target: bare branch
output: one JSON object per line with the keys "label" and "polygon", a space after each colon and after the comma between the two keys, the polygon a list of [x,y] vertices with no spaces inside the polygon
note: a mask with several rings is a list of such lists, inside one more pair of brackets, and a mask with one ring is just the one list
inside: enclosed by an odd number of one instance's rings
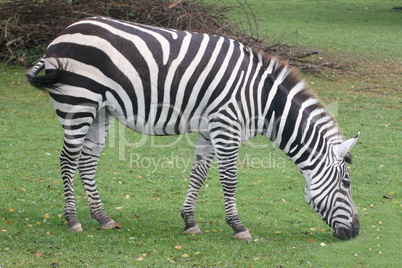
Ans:
{"label": "bare branch", "polygon": [[[33,61],[42,55],[48,44],[66,27],[72,23],[89,16],[106,16],[146,24],[182,30],[194,31],[224,36],[238,41],[254,49],[265,52],[270,55],[274,55],[307,72],[317,73],[326,68],[337,69],[347,69],[348,66],[338,63],[327,55],[315,50],[293,47],[280,43],[270,43],[266,40],[260,39],[255,15],[246,0],[237,0],[237,6],[230,6],[224,5],[218,0],[213,1],[199,0],[117,0],[88,0],[82,1],[61,0],[57,1],[47,0],[40,1],[22,0],[10,0],[2,4],[0,10],[0,36],[5,39],[0,42],[0,61],[7,62],[25,62],[29,60]],[[238,12],[239,21],[228,20],[228,13]]]}

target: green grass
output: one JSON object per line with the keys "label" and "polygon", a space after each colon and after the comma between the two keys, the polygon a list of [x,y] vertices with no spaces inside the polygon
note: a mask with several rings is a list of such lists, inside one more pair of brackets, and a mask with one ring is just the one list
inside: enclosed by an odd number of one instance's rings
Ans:
{"label": "green grass", "polygon": [[[400,87],[401,75],[400,66],[390,64],[401,60],[397,19],[401,14],[388,11],[397,1],[355,1],[350,6],[353,17],[337,10],[350,1],[254,1],[249,2],[259,17],[259,31],[271,33],[277,37],[291,35],[292,27],[299,27],[299,43],[328,52],[333,56],[357,63],[356,75],[330,73],[332,80],[304,74],[311,88],[325,103],[330,105],[345,136],[351,137],[361,130],[361,137],[353,152],[355,164],[351,167],[353,198],[359,212],[362,230],[358,238],[350,241],[339,241],[333,237],[330,228],[306,205],[302,191],[305,182],[294,165],[279,151],[262,138],[257,138],[241,148],[239,175],[238,204],[243,223],[250,229],[255,241],[249,244],[231,239],[232,229],[225,223],[222,193],[217,177],[217,168],[213,167],[201,192],[196,214],[204,235],[184,236],[180,233],[184,227],[180,215],[180,209],[186,192],[189,169],[194,149],[190,141],[195,142],[196,135],[184,136],[177,145],[167,146],[176,142],[177,137],[146,138],[146,145],[136,149],[135,143],[141,142],[141,136],[114,123],[106,147],[102,155],[97,175],[98,186],[107,213],[122,225],[121,231],[99,231],[97,222],[90,218],[80,181],[76,180],[76,192],[79,217],[84,228],[84,233],[68,233],[63,218],[59,217],[63,209],[63,194],[58,161],[63,135],[47,93],[32,88],[23,79],[24,69],[10,66],[1,66],[0,83],[0,267],[47,267],[51,266],[66,267],[90,266],[97,267],[360,267],[400,267],[402,218],[401,208],[401,131],[400,122],[401,98]],[[355,46],[360,38],[367,40],[372,36],[378,42],[365,42],[365,47]],[[347,17],[347,22],[334,24],[341,16]],[[333,35],[338,35],[336,44],[327,41]],[[251,145],[269,144],[266,148],[256,149]],[[351,32],[349,25],[360,25]],[[123,147],[124,140],[132,143]],[[392,194],[392,199],[382,198]]]}
{"label": "green grass", "polygon": [[[366,0],[351,1],[347,0],[269,0],[265,1],[257,0],[247,0],[256,18],[257,26],[253,26],[254,32],[257,28],[260,36],[272,42],[317,49],[329,53],[334,53],[344,57],[357,57],[362,60],[373,59],[384,60],[384,58],[401,60],[402,56],[400,35],[402,35],[401,22],[401,12],[393,9],[397,6],[401,6],[401,1],[391,0],[384,1]],[[224,0],[223,3],[233,3],[233,0]]]}

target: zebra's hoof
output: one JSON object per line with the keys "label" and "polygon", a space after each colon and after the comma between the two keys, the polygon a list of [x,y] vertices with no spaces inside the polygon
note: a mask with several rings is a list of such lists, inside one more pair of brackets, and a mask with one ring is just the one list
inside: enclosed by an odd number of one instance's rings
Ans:
{"label": "zebra's hoof", "polygon": [[185,235],[192,234],[203,234],[203,233],[200,229],[198,225],[195,226],[190,228],[189,228],[183,231],[184,236]]}
{"label": "zebra's hoof", "polygon": [[247,229],[246,231],[240,232],[233,235],[233,238],[251,243],[252,241],[252,237],[249,231]]}
{"label": "zebra's hoof", "polygon": [[117,226],[116,222],[114,220],[110,219],[111,220],[105,223],[103,223],[100,225],[100,229],[104,230],[115,229]]}
{"label": "zebra's hoof", "polygon": [[82,225],[79,223],[77,223],[69,227],[68,228],[67,230],[73,232],[82,232],[83,230]]}

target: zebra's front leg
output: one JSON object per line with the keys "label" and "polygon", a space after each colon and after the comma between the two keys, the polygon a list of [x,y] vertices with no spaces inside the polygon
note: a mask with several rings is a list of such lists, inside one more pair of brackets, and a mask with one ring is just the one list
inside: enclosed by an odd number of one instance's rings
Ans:
{"label": "zebra's front leg", "polygon": [[212,144],[206,139],[201,135],[199,135],[198,142],[197,144],[190,176],[190,181],[188,189],[182,209],[181,215],[185,223],[185,228],[182,234],[203,234],[197,223],[195,219],[195,212],[196,202],[200,189],[205,181],[208,171],[214,158],[214,152]]}
{"label": "zebra's front leg", "polygon": [[[221,184],[224,192],[225,208],[226,220],[228,224],[234,229],[233,238],[249,242],[253,241],[251,235],[247,228],[243,225],[239,218],[236,203],[236,199],[235,194],[237,182],[235,177],[225,175],[221,175]],[[220,170],[220,173],[226,173],[233,174],[233,170],[229,170]]]}
{"label": "zebra's front leg", "polygon": [[80,173],[81,180],[83,185],[90,211],[91,217],[100,223],[100,229],[112,229],[116,228],[116,224],[114,220],[109,217],[105,212],[96,186],[95,175],[97,169],[99,157],[104,146],[109,125],[113,118],[106,110],[106,108],[102,108],[96,115],[95,119],[90,128],[84,142],[78,168]]}
{"label": "zebra's front leg", "polygon": [[252,238],[248,229],[244,226],[240,220],[237,209],[236,200],[237,176],[237,167],[238,151],[240,144],[240,136],[238,132],[239,128],[234,121],[230,121],[230,115],[211,123],[211,129],[216,131],[211,132],[211,140],[213,144],[215,152],[215,156],[217,160],[220,179],[224,194],[225,208],[226,221],[234,230],[233,238],[246,241],[251,242]]}
{"label": "zebra's front leg", "polygon": [[225,208],[226,220],[228,224],[234,229],[233,238],[250,242],[253,240],[248,229],[244,226],[240,220],[237,209],[235,192],[237,187],[237,176],[236,167],[237,153],[236,156],[231,157],[227,159],[218,159],[218,165],[220,176],[220,180],[224,193]]}

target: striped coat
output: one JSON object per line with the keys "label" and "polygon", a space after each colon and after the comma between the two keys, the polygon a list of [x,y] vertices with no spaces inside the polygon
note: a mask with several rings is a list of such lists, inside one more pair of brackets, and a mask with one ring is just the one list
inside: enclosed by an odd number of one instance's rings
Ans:
{"label": "striped coat", "polygon": [[[108,127],[113,118],[135,131],[150,135],[176,135],[193,132],[200,133],[190,177],[190,183],[182,210],[182,216],[185,222],[185,233],[202,233],[193,216],[197,197],[213,159],[217,159],[225,200],[226,220],[233,229],[235,238],[251,241],[251,235],[238,216],[235,196],[237,181],[236,165],[240,143],[259,135],[264,135],[280,148],[294,161],[306,179],[305,198],[310,205],[334,230],[334,235],[342,239],[355,238],[359,229],[358,215],[351,198],[349,174],[344,161],[351,161],[349,151],[357,141],[357,137],[346,141],[341,137],[333,119],[316,98],[306,91],[305,84],[297,78],[297,73],[285,64],[273,59],[266,60],[264,56],[233,40],[213,35],[172,30],[99,17],[80,21],[66,28],[49,46],[44,57],[25,75],[31,84],[48,89],[56,111],[65,133],[65,144],[60,158],[66,198],[65,214],[70,230],[81,232],[82,228],[76,216],[73,182],[75,171],[79,170],[88,199],[92,217],[99,221],[103,229],[113,228],[116,224],[104,211],[94,180],[98,159],[104,145]],[[47,70],[45,75],[37,76],[42,69]]]}

